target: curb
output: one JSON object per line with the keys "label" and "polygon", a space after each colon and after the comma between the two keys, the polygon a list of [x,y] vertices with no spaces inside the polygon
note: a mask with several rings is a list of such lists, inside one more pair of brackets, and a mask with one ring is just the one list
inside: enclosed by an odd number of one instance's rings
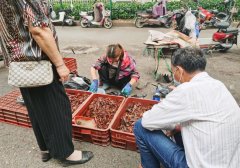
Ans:
{"label": "curb", "polygon": [[2,59],[0,62],[0,68],[4,68],[5,67],[4,62]]}
{"label": "curb", "polygon": [[[114,26],[121,27],[134,27],[135,26],[134,23],[134,19],[122,20],[124,19],[116,19],[118,20],[113,20],[113,26],[116,27]],[[76,26],[80,26],[80,22],[77,20],[75,20],[75,24]]]}
{"label": "curb", "polygon": [[135,26],[134,23],[134,19],[124,20],[119,19],[117,20],[113,20],[113,26],[126,27],[134,27]]}
{"label": "curb", "polygon": [[[118,20],[113,20],[113,26],[116,27],[114,26],[121,27],[135,27],[134,20],[135,19],[125,19],[127,20],[123,19],[116,19]],[[232,23],[232,27],[236,27],[239,22],[240,21],[235,21]],[[80,22],[77,20],[75,20],[75,24],[76,26],[80,26]]]}

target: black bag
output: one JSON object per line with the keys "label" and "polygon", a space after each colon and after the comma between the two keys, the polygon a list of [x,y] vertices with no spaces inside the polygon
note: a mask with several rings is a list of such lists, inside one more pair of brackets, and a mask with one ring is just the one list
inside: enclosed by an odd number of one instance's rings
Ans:
{"label": "black bag", "polygon": [[186,28],[185,25],[185,18],[184,16],[181,20],[177,30],[186,35],[189,36],[190,32],[191,32],[191,30]]}
{"label": "black bag", "polygon": [[[82,90],[88,91],[90,87],[91,81],[91,80],[86,77],[77,75],[70,75],[70,80],[68,81],[63,84],[65,88],[73,89]],[[81,82],[77,82],[76,80],[73,80],[73,77],[77,77]]]}
{"label": "black bag", "polygon": [[188,36],[190,35],[191,30],[186,28],[183,28],[182,33]]}

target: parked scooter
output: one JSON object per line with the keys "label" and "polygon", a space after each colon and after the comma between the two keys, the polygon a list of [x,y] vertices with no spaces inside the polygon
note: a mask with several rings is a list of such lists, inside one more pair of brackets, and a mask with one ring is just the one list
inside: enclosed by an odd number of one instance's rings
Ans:
{"label": "parked scooter", "polygon": [[[226,10],[226,14],[225,12],[220,12],[217,10],[207,10],[201,7],[198,7],[200,23],[204,27],[215,27],[215,24],[219,22],[229,22],[231,25],[233,13],[234,11],[232,10],[236,8],[235,7],[236,4],[234,0],[223,0],[225,1],[221,4],[224,4]],[[232,1],[232,5],[228,6],[229,1]]]}
{"label": "parked scooter", "polygon": [[173,14],[167,14],[163,16],[155,16],[152,14],[152,10],[147,10],[146,12],[142,12],[135,14],[137,15],[135,21],[135,25],[137,28],[141,28],[145,26],[146,25],[155,25],[162,26],[162,25],[167,28],[170,28],[172,25],[172,18]]}
{"label": "parked scooter", "polygon": [[65,25],[71,26],[74,25],[74,16],[71,16],[72,10],[73,12],[73,5],[71,0],[71,8],[69,9],[63,9],[58,11],[58,19],[57,16],[56,12],[53,9],[53,7],[50,7],[51,13],[51,20],[53,24],[56,24],[64,26]]}
{"label": "parked scooter", "polygon": [[[236,45],[238,40],[237,40],[239,32],[238,28],[228,28],[230,27],[230,23],[228,22],[220,22],[215,24],[216,25],[214,26],[218,28],[217,32],[215,32],[212,36],[212,38],[199,38],[199,42],[200,48],[204,49],[206,51],[211,51],[215,50],[219,51],[224,52],[230,49],[235,43]],[[186,23],[192,23],[191,22],[192,19],[190,18],[192,17],[188,17],[184,19],[181,20],[185,21],[181,23],[185,26],[186,22],[187,21],[189,22]],[[180,30],[178,30],[188,36],[190,35],[185,33],[184,33],[184,29],[186,29],[186,27],[184,26],[182,26]],[[185,20],[187,19],[189,19],[191,20]],[[190,29],[189,31],[191,31]],[[201,28],[200,29],[201,31]]]}
{"label": "parked scooter", "polygon": [[228,21],[228,20],[230,16],[227,14],[222,12],[218,12],[218,10],[212,10],[210,11],[205,9],[201,7],[198,8],[199,12],[200,24],[202,24],[202,26],[207,27],[214,27],[217,22],[224,22]]}
{"label": "parked scooter", "polygon": [[100,2],[94,4],[94,11],[85,12],[81,11],[80,14],[80,26],[84,28],[96,25],[94,26],[102,26],[108,29],[110,29],[111,28],[113,24],[111,19],[110,18],[111,11],[107,10],[105,10],[104,4]]}
{"label": "parked scooter", "polygon": [[209,51],[215,50],[219,51],[224,52],[232,48],[232,47],[235,43],[237,45],[239,31],[238,28],[229,28],[230,24],[229,22],[220,22],[215,25],[218,29],[213,35],[212,38],[201,38],[199,39],[200,47],[204,49],[211,50]]}

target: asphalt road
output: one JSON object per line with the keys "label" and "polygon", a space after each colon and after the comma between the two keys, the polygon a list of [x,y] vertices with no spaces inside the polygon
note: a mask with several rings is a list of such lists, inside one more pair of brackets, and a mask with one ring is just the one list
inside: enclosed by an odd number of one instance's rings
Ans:
{"label": "asphalt road", "polygon": [[[83,29],[80,27],[57,27],[57,31],[59,36],[60,49],[63,56],[76,58],[78,62],[78,71],[80,75],[90,77],[89,69],[92,63],[100,56],[104,54],[106,46],[113,43],[120,43],[136,59],[139,71],[141,75],[140,84],[144,84],[148,81],[153,83],[155,82],[151,74],[154,64],[153,58],[143,57],[144,46],[143,42],[148,38],[148,30],[153,29],[165,32],[169,31],[168,29],[156,28],[146,28],[138,29],[134,27],[114,27],[110,30],[102,28],[89,28]],[[32,130],[2,123],[0,123],[0,168],[42,168],[46,167],[55,168],[62,166],[57,161],[53,159],[46,163],[42,163],[40,159],[39,152]],[[240,63],[239,48],[235,47],[227,53],[222,54],[217,52],[208,57],[208,61],[207,72],[214,77],[224,82],[225,84],[238,102],[240,105]],[[103,147],[83,142],[74,142],[76,148],[82,150],[92,150],[95,156],[89,163],[72,167],[93,168],[136,168],[139,164],[140,160],[139,153],[110,147]],[[3,68],[0,68],[0,95],[3,95],[13,89],[13,88],[7,85],[7,69]],[[133,93],[146,93],[148,94],[147,98],[151,98],[154,88],[151,86],[147,86],[144,90],[140,91],[134,89]],[[215,30],[211,29],[201,33],[201,37],[210,37]]]}
{"label": "asphalt road", "polygon": [[[74,27],[57,27],[57,31],[59,36],[60,41],[60,45],[63,49],[66,45],[78,45],[82,44],[83,45],[90,44],[94,46],[109,45],[107,44],[116,43],[120,43],[124,46],[128,48],[136,45],[139,46],[144,46],[144,42],[146,41],[149,34],[148,35],[148,30],[154,30],[163,32],[167,32],[171,30],[169,29],[162,28],[156,27],[152,28],[148,27],[141,28],[129,27],[114,27],[110,29],[100,28],[86,28],[84,29],[78,26]],[[215,30],[216,29],[208,29],[210,30],[202,31],[200,36],[205,38],[211,36]]]}

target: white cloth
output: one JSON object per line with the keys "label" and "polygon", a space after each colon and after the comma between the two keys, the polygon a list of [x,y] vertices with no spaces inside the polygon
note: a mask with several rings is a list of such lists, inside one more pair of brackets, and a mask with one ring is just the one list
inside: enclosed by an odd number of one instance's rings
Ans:
{"label": "white cloth", "polygon": [[[161,46],[168,45],[179,45],[180,48],[184,48],[187,47],[192,46],[192,44],[186,41],[185,41],[179,37],[179,35],[174,32],[176,31],[171,31],[167,33],[163,33],[159,31],[151,30],[149,30],[149,34],[148,38],[144,43],[144,44],[149,45]],[[169,49],[169,46],[168,47]]]}
{"label": "white cloth", "polygon": [[143,127],[150,130],[157,130],[166,128],[170,125],[180,123],[182,127],[182,135],[187,163],[190,168],[240,168],[240,109],[233,97],[224,85],[223,83],[210,77],[206,72],[201,72],[192,78],[190,82],[186,82],[180,85],[175,89],[161,102],[153,106],[153,108],[143,114],[142,123]]}

